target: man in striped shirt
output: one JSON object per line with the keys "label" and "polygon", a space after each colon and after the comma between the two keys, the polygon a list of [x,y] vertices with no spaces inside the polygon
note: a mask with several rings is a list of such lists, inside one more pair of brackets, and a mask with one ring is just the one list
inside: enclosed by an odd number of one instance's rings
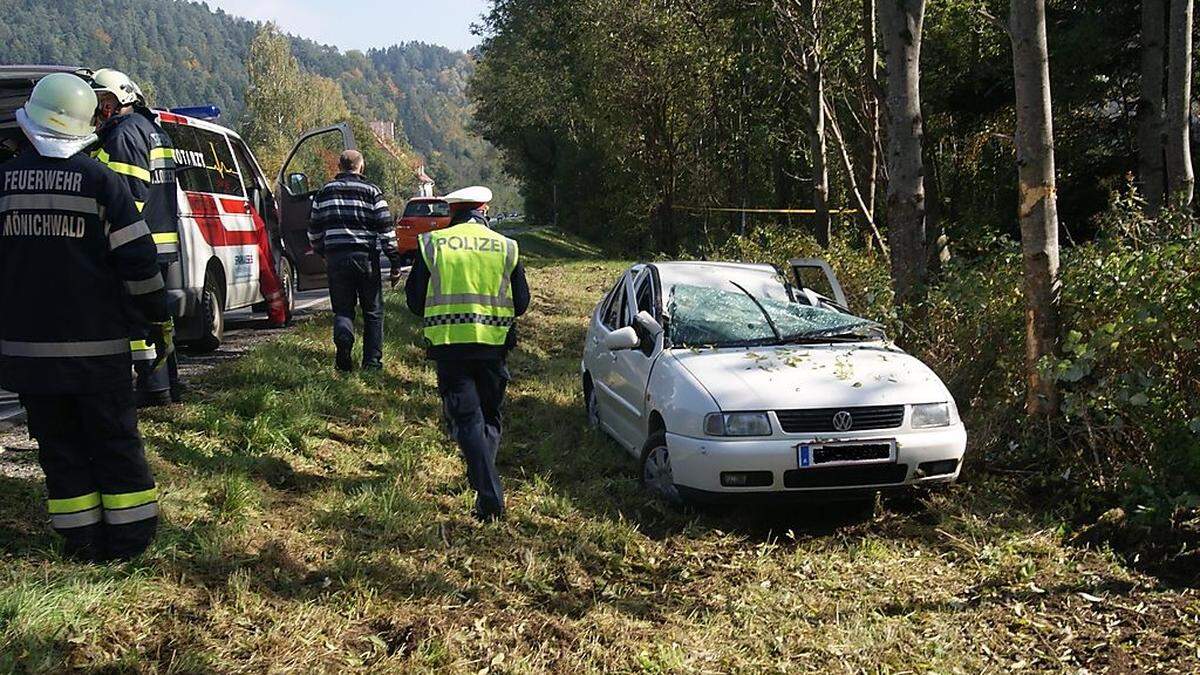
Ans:
{"label": "man in striped shirt", "polygon": [[391,262],[393,283],[400,275],[400,261],[393,221],[381,189],[363,178],[363,156],[357,150],[347,150],[339,157],[339,174],[314,195],[309,227],[309,237],[315,251],[326,259],[331,303],[335,316],[333,339],[337,351],[336,368],[344,373],[353,369],[352,350],[355,338],[353,324],[357,305],[361,305],[364,321],[362,366],[364,370],[382,369],[383,302],[379,254],[381,249]]}

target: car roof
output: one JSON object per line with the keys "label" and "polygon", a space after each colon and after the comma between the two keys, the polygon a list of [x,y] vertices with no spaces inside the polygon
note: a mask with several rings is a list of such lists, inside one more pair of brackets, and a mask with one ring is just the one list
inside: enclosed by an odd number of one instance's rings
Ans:
{"label": "car roof", "polygon": [[714,261],[666,261],[651,263],[658,271],[660,278],[665,280],[677,277],[692,279],[703,278],[710,275],[716,277],[731,274],[778,274],[776,268],[769,264]]}

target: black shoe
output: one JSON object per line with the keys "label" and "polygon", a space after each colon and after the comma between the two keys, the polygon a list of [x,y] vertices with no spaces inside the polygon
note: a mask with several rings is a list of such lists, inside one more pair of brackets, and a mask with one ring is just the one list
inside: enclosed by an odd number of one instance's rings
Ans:
{"label": "black shoe", "polygon": [[487,513],[483,513],[478,511],[474,511],[473,515],[476,520],[481,523],[489,523],[501,521],[505,519],[505,514],[503,511]]}
{"label": "black shoe", "polygon": [[362,370],[372,372],[380,372],[384,369],[382,363],[375,362],[377,363],[366,363],[362,364]]}
{"label": "black shoe", "polygon": [[346,351],[338,350],[336,357],[335,365],[337,370],[343,372],[351,372],[353,369],[353,361],[348,350]]}
{"label": "black shoe", "polygon": [[172,403],[182,403],[185,389],[181,383],[170,388],[170,399]]}
{"label": "black shoe", "polygon": [[167,390],[150,392],[142,391],[135,392],[136,407],[140,409],[144,408],[165,406],[171,404],[173,400],[171,392]]}

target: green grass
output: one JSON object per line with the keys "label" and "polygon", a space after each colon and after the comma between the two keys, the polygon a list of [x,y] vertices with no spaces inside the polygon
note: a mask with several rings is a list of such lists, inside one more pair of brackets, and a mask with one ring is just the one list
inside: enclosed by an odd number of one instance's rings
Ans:
{"label": "green grass", "polygon": [[100,670],[158,672],[360,671],[533,672],[913,672],[1198,670],[1200,597],[1123,568],[1110,553],[1067,547],[1052,516],[1025,511],[1026,496],[1013,484],[983,477],[912,507],[893,506],[867,522],[844,522],[833,506],[676,512],[646,497],[637,487],[635,464],[614,443],[586,429],[578,384],[578,360],[589,310],[623,264],[594,258],[595,249],[549,230],[531,230],[521,236],[535,296],[532,314],[522,322],[523,348],[513,356],[508,421],[500,462],[511,511],[507,522],[480,526],[469,517],[472,499],[456,449],[442,432],[433,378],[399,294],[389,295],[385,373],[336,376],[327,320],[314,322],[203,377],[191,404],[146,415],[142,424],[163,495],[165,517],[159,539],[147,557],[129,565],[85,566],[62,560],[43,523],[40,484],[0,478],[0,671]]}

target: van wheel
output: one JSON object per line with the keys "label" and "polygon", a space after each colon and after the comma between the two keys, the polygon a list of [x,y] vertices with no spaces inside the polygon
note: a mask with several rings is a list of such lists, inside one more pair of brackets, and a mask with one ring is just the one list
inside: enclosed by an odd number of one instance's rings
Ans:
{"label": "van wheel", "polygon": [[224,325],[224,295],[221,282],[211,268],[206,274],[200,309],[201,333],[199,338],[192,343],[192,348],[198,353],[208,353],[217,350],[223,341]]}
{"label": "van wheel", "polygon": [[280,261],[278,273],[282,288],[285,304],[285,325],[289,325],[292,321],[294,313],[295,301],[296,277],[291,262],[284,256]]}
{"label": "van wheel", "polygon": [[659,498],[672,505],[681,505],[683,500],[674,482],[670,461],[670,455],[664,431],[659,431],[652,434],[647,440],[643,448],[641,462],[641,482],[644,488]]}

